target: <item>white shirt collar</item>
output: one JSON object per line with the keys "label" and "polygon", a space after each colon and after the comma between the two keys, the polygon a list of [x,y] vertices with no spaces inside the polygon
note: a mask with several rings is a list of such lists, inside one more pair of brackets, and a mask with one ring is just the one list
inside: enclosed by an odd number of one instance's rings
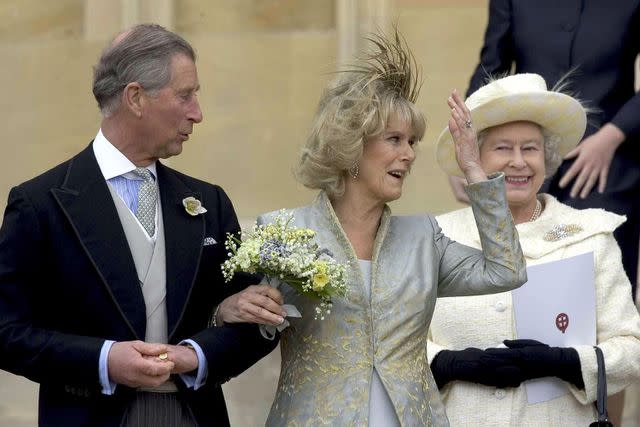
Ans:
{"label": "white shirt collar", "polygon": [[[106,181],[118,176],[124,175],[136,169],[136,166],[121,152],[105,138],[100,128],[95,138],[92,146],[98,164]],[[146,167],[150,170],[155,177],[157,177],[155,162]]]}

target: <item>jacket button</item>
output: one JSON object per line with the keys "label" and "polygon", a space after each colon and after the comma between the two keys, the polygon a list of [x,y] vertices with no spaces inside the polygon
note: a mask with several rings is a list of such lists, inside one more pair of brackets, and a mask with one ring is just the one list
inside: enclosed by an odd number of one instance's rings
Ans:
{"label": "jacket button", "polygon": [[504,312],[505,311],[507,307],[505,303],[502,301],[498,301],[495,305],[495,307],[496,311],[500,312]]}
{"label": "jacket button", "polygon": [[506,391],[503,389],[497,389],[494,394],[497,399],[503,399],[506,395]]}

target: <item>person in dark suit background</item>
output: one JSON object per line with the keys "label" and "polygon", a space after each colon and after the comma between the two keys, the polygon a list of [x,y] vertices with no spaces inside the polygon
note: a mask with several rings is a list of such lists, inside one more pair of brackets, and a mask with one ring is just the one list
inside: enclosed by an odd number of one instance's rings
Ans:
{"label": "person in dark suit background", "polygon": [[267,285],[246,287],[253,277],[244,277],[225,285],[219,265],[227,258],[224,242],[228,233],[239,233],[239,225],[230,200],[220,187],[192,178],[163,165],[158,159],[179,155],[194,126],[203,119],[197,98],[199,86],[193,48],[181,37],[157,25],[139,25],[118,35],[103,53],[95,69],[93,91],[104,119],[93,143],[71,159],[11,190],[0,234],[0,368],[39,383],[39,424],[45,426],[188,426],[225,426],[229,423],[220,384],[242,372],[273,349],[277,342],[262,338],[257,326],[242,323],[208,326],[213,311],[252,312],[260,323],[281,324],[281,294]]}
{"label": "person in dark suit background", "polygon": [[[627,221],[616,231],[615,236],[622,250],[624,268],[630,279],[634,295],[636,289],[640,232],[640,204],[637,200],[640,189],[640,96],[634,89],[635,60],[640,52],[640,0],[621,0],[613,3],[602,0],[568,0],[560,2],[553,0],[489,0],[489,18],[479,63],[471,78],[467,96],[486,83],[488,76],[498,76],[510,73],[535,73],[543,76],[550,88],[569,73],[565,90],[575,95],[594,110],[589,116],[585,137],[578,147],[569,153],[557,173],[549,179],[543,191],[550,193],[564,203],[577,208],[601,208],[627,216]],[[456,196],[460,200],[456,184],[452,182]]]}

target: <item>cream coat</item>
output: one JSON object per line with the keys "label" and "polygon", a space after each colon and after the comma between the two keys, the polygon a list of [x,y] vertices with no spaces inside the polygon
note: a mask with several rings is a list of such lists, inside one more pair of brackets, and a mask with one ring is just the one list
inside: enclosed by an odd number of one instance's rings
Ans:
{"label": "cream coat", "polygon": [[[640,318],[631,298],[630,284],[623,270],[620,251],[612,235],[613,231],[624,221],[623,217],[598,209],[577,210],[560,203],[552,196],[542,195],[545,209],[536,221],[517,225],[520,241],[528,265],[548,262],[589,252],[594,252],[597,314],[597,342],[603,351],[607,370],[608,392],[613,394],[640,378]],[[457,381],[447,385],[442,391],[446,409],[452,426],[556,426],[560,427],[586,426],[597,418],[592,402],[596,400],[597,370],[595,352],[591,346],[577,346],[585,388],[581,391],[570,385],[571,393],[548,402],[532,405],[527,405],[524,387],[501,389]],[[438,299],[431,326],[428,352],[429,362],[442,349],[460,350],[469,347],[487,348],[499,345],[503,339],[516,339],[511,292],[485,296]],[[446,236],[473,247],[479,247],[480,243],[471,210],[467,208],[436,217]],[[543,237],[555,227],[574,231],[567,236],[550,242]]]}
{"label": "cream coat", "polygon": [[[514,288],[526,280],[524,262],[504,195],[504,177],[500,177],[470,186],[468,191],[478,220],[483,226],[484,253],[451,241],[442,235],[433,217],[426,215],[397,217],[385,209],[376,237],[372,262],[371,293],[366,292],[356,256],[325,194],[321,194],[312,205],[293,210],[295,226],[316,230],[316,243],[332,252],[337,261],[350,263],[347,297],[335,299],[331,314],[323,320],[313,320],[315,301],[299,295],[284,285],[285,302],[296,304],[304,317],[293,320],[281,337],[282,367],[276,396],[267,422],[267,426],[367,426],[372,373],[375,367],[390,398],[401,425],[406,427],[448,425],[441,409],[441,402],[427,363],[426,346],[427,333],[437,295],[474,295]],[[259,218],[259,222],[269,222],[268,216]]]}

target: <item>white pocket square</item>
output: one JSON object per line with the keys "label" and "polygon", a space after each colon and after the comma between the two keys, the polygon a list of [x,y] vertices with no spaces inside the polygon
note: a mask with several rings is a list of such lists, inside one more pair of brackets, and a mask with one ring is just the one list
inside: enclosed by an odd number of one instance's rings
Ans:
{"label": "white pocket square", "polygon": [[216,244],[218,242],[212,237],[207,237],[204,239],[203,246],[208,246]]}

